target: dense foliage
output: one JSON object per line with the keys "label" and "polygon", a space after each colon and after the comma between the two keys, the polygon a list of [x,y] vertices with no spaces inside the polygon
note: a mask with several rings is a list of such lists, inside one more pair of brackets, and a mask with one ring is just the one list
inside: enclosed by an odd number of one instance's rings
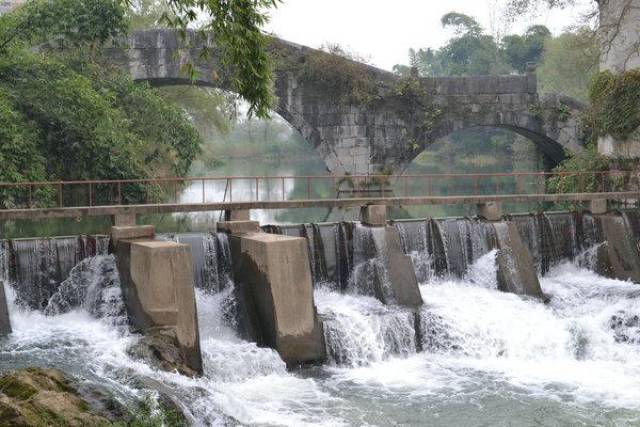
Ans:
{"label": "dense foliage", "polygon": [[566,32],[556,37],[552,37],[545,40],[544,51],[537,72],[540,93],[558,93],[567,95],[585,102],[588,100],[588,90],[591,80],[598,69],[599,55],[599,46],[591,31],[585,28],[580,28],[574,31]]}
{"label": "dense foliage", "polygon": [[[184,30],[194,25],[204,32],[210,31],[215,34],[217,44],[221,51],[222,64],[234,70],[233,89],[249,103],[248,115],[255,114],[261,117],[268,117],[272,106],[273,98],[271,88],[271,62],[266,51],[268,39],[261,29],[267,23],[268,17],[263,11],[277,6],[280,0],[167,0],[170,9],[169,13],[164,13],[161,21],[170,25]],[[208,19],[202,22],[202,14],[207,15]],[[192,67],[191,72],[196,73]]]}
{"label": "dense foliage", "polygon": [[614,74],[609,71],[599,73],[594,79],[590,89],[591,113],[591,125],[596,136],[611,135],[618,139],[623,140],[627,138],[640,127],[640,69],[635,69],[618,74]]}
{"label": "dense foliage", "polygon": [[588,93],[589,82],[598,68],[599,46],[591,30],[581,27],[554,37],[546,27],[541,25],[534,25],[528,28],[524,34],[513,34],[507,35],[498,40],[484,32],[482,28],[474,18],[456,13],[450,13],[443,16],[441,25],[454,29],[454,35],[441,49],[409,49],[409,65],[396,65],[393,70],[402,75],[409,75],[411,67],[415,67],[421,76],[443,76],[524,73],[528,63],[536,63],[540,92],[545,93],[551,92],[564,94],[586,101]]}
{"label": "dense foliage", "polygon": [[[134,84],[129,77],[106,70],[94,64],[92,50],[111,37],[122,33],[126,27],[123,10],[116,0],[91,0],[79,3],[71,0],[32,0],[12,14],[0,17],[0,39],[5,41],[0,58],[0,130],[2,137],[0,144],[0,181],[14,182],[40,180],[103,179],[122,179],[186,173],[200,148],[200,138],[183,110],[165,101],[157,92],[142,84]],[[32,45],[43,42],[66,46],[64,53],[51,47],[33,51]],[[3,205],[11,207],[17,194],[6,191],[1,199]],[[85,32],[79,25],[88,21],[93,26]]]}
{"label": "dense foliage", "polygon": [[[536,25],[529,28],[524,35],[509,35],[498,41],[492,36],[485,33],[479,23],[472,17],[457,13],[448,13],[442,17],[441,22],[444,28],[453,28],[455,35],[440,49],[429,48],[409,51],[409,66],[417,68],[419,73],[424,76],[442,76],[496,74],[506,74],[513,71],[523,72],[529,62],[539,62],[544,48],[544,44],[551,34],[545,26]],[[407,75],[410,67],[398,65],[393,69],[400,74]]]}

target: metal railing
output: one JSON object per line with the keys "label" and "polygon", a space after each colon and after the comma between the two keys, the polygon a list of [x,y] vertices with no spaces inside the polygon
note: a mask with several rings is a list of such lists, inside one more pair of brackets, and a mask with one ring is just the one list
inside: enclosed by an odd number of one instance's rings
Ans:
{"label": "metal railing", "polygon": [[508,195],[534,195],[564,193],[578,193],[637,192],[640,188],[640,175],[636,172],[608,171],[604,172],[548,172],[415,174],[396,176],[383,175],[305,176],[235,176],[179,177],[121,180],[94,180],[0,183],[0,209],[35,209],[165,204],[199,204],[251,202],[295,201],[351,198],[420,197]]}

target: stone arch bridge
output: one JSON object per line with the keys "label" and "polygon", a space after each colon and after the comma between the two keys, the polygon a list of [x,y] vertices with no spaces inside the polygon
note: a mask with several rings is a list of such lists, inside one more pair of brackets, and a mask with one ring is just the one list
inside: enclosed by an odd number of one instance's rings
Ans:
{"label": "stone arch bridge", "polygon": [[[273,109],[294,127],[315,148],[332,174],[401,173],[407,165],[431,143],[455,131],[470,127],[489,126],[510,129],[532,140],[552,164],[564,159],[565,151],[579,151],[582,147],[578,115],[583,106],[575,100],[557,95],[539,96],[535,72],[531,70],[524,75],[430,78],[400,77],[390,72],[311,48],[272,38],[268,47],[274,61],[273,82],[277,99]],[[194,65],[197,73],[194,84],[232,90],[230,72],[221,65],[213,39],[190,31],[184,38],[169,28],[134,32],[126,39],[105,47],[104,54],[107,65],[125,70],[136,80],[147,81],[154,86],[192,84],[192,79],[184,73],[185,63]],[[205,59],[201,54],[205,47],[210,51]]]}

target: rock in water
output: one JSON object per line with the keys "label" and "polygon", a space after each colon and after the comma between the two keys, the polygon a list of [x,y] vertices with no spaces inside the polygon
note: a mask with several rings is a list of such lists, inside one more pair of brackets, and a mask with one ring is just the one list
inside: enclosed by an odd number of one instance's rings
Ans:
{"label": "rock in water", "polygon": [[90,404],[79,396],[77,391],[61,371],[53,369],[29,368],[12,372],[0,377],[0,425],[5,426],[35,427],[46,426],[104,426],[109,425],[114,421],[94,413]]}
{"label": "rock in water", "polygon": [[199,373],[189,367],[186,357],[179,344],[176,335],[175,328],[169,327],[155,327],[147,330],[143,336],[133,346],[129,348],[128,352],[132,357],[144,360],[159,369],[171,372],[176,371],[184,375],[195,377]]}

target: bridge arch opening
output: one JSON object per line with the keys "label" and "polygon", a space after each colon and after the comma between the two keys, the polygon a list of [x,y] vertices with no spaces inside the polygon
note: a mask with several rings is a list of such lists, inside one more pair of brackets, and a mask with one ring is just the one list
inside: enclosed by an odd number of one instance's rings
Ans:
{"label": "bridge arch opening", "polygon": [[[327,168],[321,157],[296,129],[275,110],[268,119],[247,116],[248,104],[234,94],[201,82],[194,84],[187,80],[172,79],[171,81],[151,82],[161,94],[185,109],[203,139],[202,153],[196,158],[191,168],[190,175],[195,177],[240,176],[248,179],[235,179],[231,190],[224,180],[202,182],[197,180],[183,189],[180,195],[180,203],[199,203],[205,200],[247,201],[256,200],[256,191],[260,200],[276,200],[300,198],[307,190],[305,181],[296,177],[311,175],[320,176],[328,174]],[[302,212],[298,210],[267,211],[255,210],[251,215],[262,223],[285,222],[301,222],[306,218],[322,219],[326,216],[325,209],[320,212]],[[188,229],[205,229],[220,218],[220,212],[211,214],[203,213],[184,215],[174,215],[167,222],[172,222],[181,216],[178,227]],[[257,187],[254,176],[275,178],[267,180],[262,179]],[[275,177],[294,177],[283,181]],[[202,105],[208,101],[215,105]]]}
{"label": "bridge arch opening", "polygon": [[[519,128],[498,125],[471,127],[455,131],[426,146],[406,167],[399,178],[400,182],[413,175],[443,174],[443,178],[433,179],[429,184],[434,195],[454,195],[462,191],[484,195],[511,193],[537,193],[540,189],[540,182],[544,182],[543,176],[528,175],[518,178],[510,177],[498,178],[494,176],[484,178],[482,174],[508,174],[549,172],[566,156],[559,144],[545,137]],[[476,214],[476,206],[442,206],[407,207],[407,217],[472,216]],[[526,211],[530,205],[507,206],[507,211]],[[453,177],[447,179],[446,174],[470,174],[479,176],[462,179]],[[460,185],[465,185],[470,188],[460,189]]]}
{"label": "bridge arch opening", "polygon": [[403,174],[432,173],[504,173],[521,171],[534,172],[549,171],[565,158],[564,152],[559,144],[541,135],[535,135],[531,132],[524,129],[501,125],[496,126],[479,126],[466,128],[452,132],[427,145],[416,155],[402,172]]}

